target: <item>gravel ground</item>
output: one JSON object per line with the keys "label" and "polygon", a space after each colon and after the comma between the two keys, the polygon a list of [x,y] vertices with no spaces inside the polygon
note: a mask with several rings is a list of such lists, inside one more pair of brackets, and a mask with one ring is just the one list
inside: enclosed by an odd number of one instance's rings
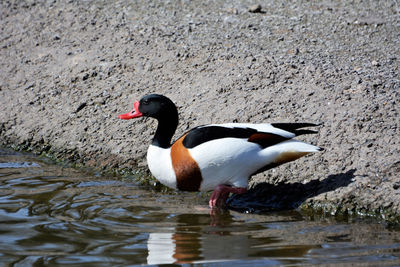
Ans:
{"label": "gravel ground", "polygon": [[129,111],[134,100],[153,92],[165,94],[178,104],[181,120],[176,136],[197,125],[209,123],[238,122],[306,122],[323,123],[316,135],[301,137],[305,141],[324,147],[323,151],[253,177],[251,193],[232,199],[231,206],[237,209],[254,211],[300,207],[339,213],[377,215],[389,221],[400,221],[400,121],[399,116],[400,4],[396,1],[258,1],[183,1],[0,1],[1,32],[0,49],[0,141],[3,145],[47,154],[60,159],[68,159],[78,164],[107,170],[124,169],[146,169],[145,154],[157,124],[151,119],[123,121],[117,119],[117,115]]}

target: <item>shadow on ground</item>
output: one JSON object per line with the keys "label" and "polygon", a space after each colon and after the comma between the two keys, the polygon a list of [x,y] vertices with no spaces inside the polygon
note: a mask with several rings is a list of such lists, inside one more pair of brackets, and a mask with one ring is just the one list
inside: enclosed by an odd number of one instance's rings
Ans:
{"label": "shadow on ground", "polygon": [[229,209],[236,210],[242,212],[259,213],[271,211],[289,210],[298,208],[306,199],[311,198],[326,192],[332,191],[340,187],[344,187],[352,183],[356,169],[352,169],[344,173],[329,175],[325,180],[313,180],[305,184],[301,183],[283,183],[275,184],[261,183],[256,186],[243,195],[233,195],[228,201],[228,205]]}

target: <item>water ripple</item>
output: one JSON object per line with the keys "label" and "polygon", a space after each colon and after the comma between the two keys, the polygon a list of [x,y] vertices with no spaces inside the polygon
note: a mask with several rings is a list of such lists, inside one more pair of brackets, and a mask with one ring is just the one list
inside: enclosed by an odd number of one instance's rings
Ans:
{"label": "water ripple", "polygon": [[[394,265],[400,263],[400,233],[388,230],[377,222],[349,221],[338,222],[331,218],[309,219],[295,211],[273,213],[261,215],[243,214],[231,211],[219,211],[210,214],[207,206],[207,196],[192,193],[164,194],[137,186],[133,181],[86,175],[75,170],[40,162],[36,164],[34,158],[12,153],[0,153],[0,162],[5,162],[12,156],[12,165],[0,165],[0,263],[24,265],[78,265],[87,264],[99,266],[123,265],[203,263],[219,265],[239,266],[246,265],[258,266],[273,265],[374,263]],[[23,162],[16,168],[18,162]]]}

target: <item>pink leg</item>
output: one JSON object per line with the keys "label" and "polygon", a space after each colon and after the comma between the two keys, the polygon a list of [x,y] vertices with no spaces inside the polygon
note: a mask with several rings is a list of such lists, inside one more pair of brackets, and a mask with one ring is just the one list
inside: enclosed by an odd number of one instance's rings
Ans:
{"label": "pink leg", "polygon": [[209,202],[209,207],[212,208],[218,207],[222,207],[225,205],[227,198],[228,198],[230,193],[241,194],[245,193],[247,190],[247,188],[237,188],[226,185],[218,185],[214,190],[212,194],[211,195]]}

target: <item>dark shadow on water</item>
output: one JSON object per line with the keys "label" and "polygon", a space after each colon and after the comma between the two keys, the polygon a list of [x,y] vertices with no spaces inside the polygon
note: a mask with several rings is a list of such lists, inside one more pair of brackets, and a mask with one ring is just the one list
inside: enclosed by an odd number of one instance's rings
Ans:
{"label": "dark shadow on water", "polygon": [[301,183],[282,183],[276,184],[260,183],[243,195],[233,195],[228,201],[228,207],[230,209],[242,212],[259,213],[272,211],[289,210],[298,208],[306,199],[311,198],[326,192],[332,191],[340,187],[344,187],[352,183],[356,169],[352,169],[344,173],[329,175],[325,180],[313,180],[305,184]]}

